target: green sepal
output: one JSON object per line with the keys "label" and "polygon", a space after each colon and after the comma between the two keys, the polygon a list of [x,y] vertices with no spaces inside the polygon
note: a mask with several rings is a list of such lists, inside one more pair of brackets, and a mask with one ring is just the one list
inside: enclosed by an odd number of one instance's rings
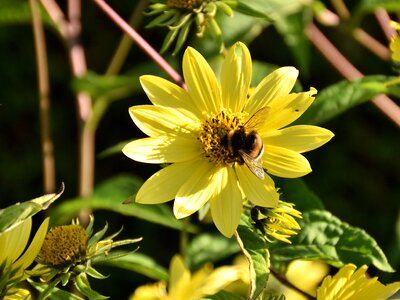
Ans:
{"label": "green sepal", "polygon": [[166,36],[162,45],[160,51],[161,54],[165,52],[171,45],[175,39],[179,31],[180,30],[170,30]]}
{"label": "green sepal", "polygon": [[[56,300],[84,300],[84,298],[78,296],[67,291],[62,290],[57,288],[58,287],[54,287],[51,291],[51,293],[45,297],[50,297],[47,299]],[[47,284],[38,283],[28,279],[28,281],[35,289],[41,293],[43,293],[48,286]]]}
{"label": "green sepal", "polygon": [[93,268],[94,267],[89,266],[85,271],[86,274],[94,278],[99,279],[105,279],[109,277],[109,275],[104,275],[100,273],[100,272]]}
{"label": "green sepal", "polygon": [[106,299],[110,298],[102,295],[92,289],[91,288],[86,276],[85,273],[82,273],[77,276],[76,276],[74,281],[75,285],[79,292],[80,292],[87,297],[92,300],[100,300]]}
{"label": "green sepal", "polygon": [[187,22],[185,24],[180,30],[175,47],[174,51],[173,51],[172,55],[176,55],[183,46],[187,38],[188,34],[190,30],[190,27],[193,22],[191,21]]}

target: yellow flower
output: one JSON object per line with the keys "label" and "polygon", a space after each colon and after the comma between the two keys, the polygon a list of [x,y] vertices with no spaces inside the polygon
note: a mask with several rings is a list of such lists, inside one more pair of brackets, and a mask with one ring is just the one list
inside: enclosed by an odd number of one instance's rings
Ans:
{"label": "yellow flower", "polygon": [[181,256],[177,255],[172,258],[170,269],[170,274],[168,290],[167,292],[166,286],[163,282],[139,287],[130,298],[130,300],[194,300],[201,299],[205,296],[214,294],[223,289],[231,283],[242,278],[245,274],[244,268],[237,266],[228,266],[218,267],[214,271],[210,265],[205,266],[192,275],[186,266]]}
{"label": "yellow flower", "polygon": [[48,218],[44,220],[26,251],[24,252],[29,240],[32,224],[31,218],[28,218],[16,226],[7,231],[0,233],[0,281],[2,285],[0,289],[0,299],[16,299],[17,295],[26,295],[26,290],[18,288],[18,283],[25,280],[28,276],[24,272],[32,263],[39,252],[47,232],[49,220]]}
{"label": "yellow flower", "polygon": [[322,283],[317,292],[317,300],[362,300],[369,299],[382,300],[387,299],[400,289],[400,282],[385,285],[379,282],[377,277],[371,278],[366,278],[365,273],[368,267],[365,264],[356,271],[356,266],[352,264],[347,264],[341,268],[335,276],[327,276]]}
{"label": "yellow flower", "polygon": [[[209,201],[213,221],[221,233],[228,237],[232,236],[238,225],[242,211],[242,205],[245,198],[255,205],[263,207],[277,207],[279,196],[271,177],[264,173],[263,168],[273,175],[292,178],[302,176],[312,171],[308,162],[301,153],[317,148],[331,139],[333,135],[330,131],[316,126],[300,125],[283,128],[298,118],[312,104],[315,90],[289,94],[295,83],[299,71],[292,67],[283,67],[273,72],[262,80],[249,98],[248,94],[252,73],[251,57],[247,47],[242,43],[238,42],[229,50],[222,66],[220,85],[211,68],[201,54],[189,47],[185,52],[183,59],[183,74],[187,87],[187,91],[162,78],[149,75],[140,77],[142,86],[153,105],[142,105],[131,107],[129,111],[134,123],[149,137],[133,141],[124,147],[123,153],[133,160],[148,163],[172,163],[149,178],[136,194],[136,202],[148,204],[162,203],[174,199],[174,214],[178,219],[186,217],[201,209]],[[247,127],[257,128],[256,132]]]}

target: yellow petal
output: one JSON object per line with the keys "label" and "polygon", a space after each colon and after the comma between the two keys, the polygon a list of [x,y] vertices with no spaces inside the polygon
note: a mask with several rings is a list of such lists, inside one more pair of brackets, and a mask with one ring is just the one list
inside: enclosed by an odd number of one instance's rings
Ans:
{"label": "yellow petal", "polygon": [[139,139],[128,143],[121,151],[128,157],[134,160],[147,163],[170,163],[188,161],[196,158],[201,155],[199,142],[195,139],[191,138],[185,138],[174,136],[162,136],[158,137],[154,137]]}
{"label": "yellow petal", "polygon": [[37,231],[31,243],[28,248],[24,253],[14,264],[13,268],[19,269],[19,271],[13,276],[14,278],[20,276],[26,268],[30,266],[38,254],[42,246],[42,245],[47,233],[49,222],[49,218],[46,218],[42,223],[41,225]]}
{"label": "yellow petal", "polygon": [[223,289],[231,283],[241,278],[243,273],[243,269],[239,266],[224,266],[215,269],[212,273],[205,277],[202,283],[199,287],[195,293],[197,297],[196,299],[199,299],[207,295],[213,295]]}
{"label": "yellow petal", "polygon": [[129,109],[130,116],[138,128],[148,136],[155,137],[167,134],[186,135],[186,136],[198,130],[199,125],[192,119],[181,113],[177,109],[164,107],[148,105],[137,105],[139,106],[134,106]]}
{"label": "yellow petal", "polygon": [[173,208],[176,218],[180,219],[188,216],[199,210],[210,198],[214,191],[220,183],[215,180],[214,179],[213,175],[216,170],[215,165],[206,160],[197,160],[193,165],[191,169],[184,175],[183,175],[186,180],[177,193],[174,204],[174,208]]}
{"label": "yellow petal", "polygon": [[190,161],[188,162],[176,163],[168,166],[162,169],[156,173],[151,176],[142,186],[139,190],[136,196],[136,202],[146,204],[156,204],[166,202],[174,199],[179,189],[184,183],[187,179],[187,174],[191,173],[193,169],[197,164]]}
{"label": "yellow petal", "polygon": [[235,169],[241,187],[247,199],[256,205],[264,207],[277,207],[279,199],[279,195],[275,187],[273,180],[266,174],[263,180],[261,180],[254,175],[248,168],[246,165],[237,165]]}
{"label": "yellow petal", "polygon": [[207,62],[199,52],[189,46],[184,54],[182,66],[183,72],[189,95],[193,100],[199,111],[203,113],[206,116],[221,111],[221,96],[219,87],[213,71]]}
{"label": "yellow petal", "polygon": [[163,78],[155,76],[149,75],[145,75],[140,77],[140,82],[146,94],[154,105],[163,106],[177,109],[186,113],[187,111],[193,113],[195,116],[200,117],[201,113],[197,108],[191,97],[189,95],[184,89],[173,83]]}
{"label": "yellow petal", "polygon": [[269,133],[268,137],[263,137],[263,141],[265,145],[271,145],[279,147],[284,148],[301,153],[303,152],[310,151],[319,147],[328,142],[334,135],[332,132],[324,128],[315,126],[307,125],[297,125],[274,131]]}
{"label": "yellow petal", "polygon": [[284,96],[289,94],[293,87],[296,81],[298,74],[298,70],[293,67],[283,67],[274,71],[264,78],[255,89],[249,100],[248,104],[245,110],[251,115],[263,107],[270,106],[273,100],[279,97]]}
{"label": "yellow petal", "polygon": [[[228,52],[222,66],[221,75],[221,86],[222,100],[224,108],[229,108],[235,112],[241,112],[247,103],[247,95],[251,80],[252,72],[251,57],[247,47],[242,42],[238,42],[232,46]],[[240,57],[237,53],[238,47],[240,51]]]}
{"label": "yellow petal", "polygon": [[225,168],[221,168],[215,175],[213,179],[220,183],[215,188],[213,195],[210,201],[211,203],[211,212],[214,224],[223,235],[229,238],[233,235],[239,223],[242,210],[242,202],[243,200],[241,192],[238,186],[236,176],[232,168],[229,167]]}
{"label": "yellow petal", "polygon": [[311,167],[308,161],[305,157],[298,153],[284,148],[277,147],[270,145],[265,145],[265,149],[263,157],[263,166],[267,171],[269,173],[276,176],[287,178],[295,178],[303,176],[311,172]]}
{"label": "yellow petal", "polygon": [[288,95],[277,98],[270,104],[269,116],[266,121],[263,128],[259,130],[259,134],[263,135],[272,130],[279,129],[290,124],[300,117],[308,108],[313,102],[316,91],[315,89],[311,89],[310,91],[306,92],[297,93],[293,93]]}
{"label": "yellow petal", "polygon": [[21,255],[27,245],[29,239],[31,228],[32,222],[31,218],[28,218],[16,226],[9,230],[1,234],[0,235],[0,265],[6,258],[12,263]]}
{"label": "yellow petal", "polygon": [[170,265],[169,289],[169,293],[170,299],[180,299],[177,294],[181,294],[188,286],[190,282],[191,276],[189,269],[186,266],[183,259],[180,255],[175,255],[172,259]]}

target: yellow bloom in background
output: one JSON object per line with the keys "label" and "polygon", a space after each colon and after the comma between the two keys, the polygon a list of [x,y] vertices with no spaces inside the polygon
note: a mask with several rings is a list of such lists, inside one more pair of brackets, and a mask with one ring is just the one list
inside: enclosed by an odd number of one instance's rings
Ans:
{"label": "yellow bloom in background", "polygon": [[130,115],[137,126],[149,137],[133,141],[123,148],[123,153],[130,158],[140,162],[160,164],[171,164],[156,173],[147,180],[136,195],[136,203],[155,204],[166,202],[175,198],[174,213],[178,219],[186,217],[203,208],[207,209],[209,204],[213,221],[221,233],[228,237],[232,236],[238,225],[242,211],[243,200],[247,199],[255,205],[263,207],[277,207],[279,195],[271,178],[263,169],[273,175],[290,178],[303,176],[311,171],[309,163],[301,153],[315,149],[330,140],[333,135],[330,131],[320,127],[307,125],[286,126],[297,119],[310,106],[314,99],[315,90],[298,93],[290,93],[296,81],[299,72],[293,67],[285,67],[278,69],[265,77],[248,98],[252,72],[251,56],[247,48],[243,43],[238,42],[228,52],[222,65],[220,85],[208,63],[195,49],[189,47],[185,52],[183,59],[183,74],[187,87],[187,91],[163,78],[147,75],[140,78],[142,86],[153,105],[140,105],[129,108]]}
{"label": "yellow bloom in background", "polygon": [[363,300],[367,299],[382,300],[387,299],[399,290],[400,290],[400,282],[385,285],[379,282],[377,277],[372,278],[368,278],[364,275],[368,268],[365,264],[356,271],[356,266],[352,264],[347,264],[341,268],[335,276],[327,276],[323,281],[317,292],[317,300]]}
{"label": "yellow bloom in background", "polygon": [[24,272],[33,262],[39,252],[47,232],[49,220],[48,218],[44,220],[34,237],[28,248],[25,250],[29,240],[32,224],[31,218],[28,218],[11,229],[0,234],[0,281],[2,285],[0,289],[0,299],[21,299],[21,294],[26,296],[30,293],[23,289],[19,288],[18,284],[23,281],[28,277]]}
{"label": "yellow bloom in background", "polygon": [[161,282],[155,284],[139,287],[130,298],[130,300],[194,300],[201,299],[206,296],[215,294],[226,287],[231,283],[240,279],[244,276],[245,268],[238,266],[225,266],[219,267],[214,270],[212,269],[211,265],[207,265],[192,274],[186,266],[181,256],[177,255],[171,260],[168,292],[165,283]]}
{"label": "yellow bloom in background", "polygon": [[[392,53],[392,60],[396,63],[400,63],[400,37],[398,34],[392,38],[390,44],[390,49]],[[390,25],[399,32],[400,32],[400,23],[399,23],[392,21],[391,21]]]}

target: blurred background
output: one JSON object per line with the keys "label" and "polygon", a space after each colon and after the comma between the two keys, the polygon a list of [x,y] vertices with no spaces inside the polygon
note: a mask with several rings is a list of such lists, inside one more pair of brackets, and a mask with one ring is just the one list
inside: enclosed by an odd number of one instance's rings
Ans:
{"label": "blurred background", "polygon": [[[395,269],[400,269],[400,148],[399,127],[371,103],[367,102],[353,108],[321,125],[336,133],[331,142],[319,149],[306,154],[314,171],[303,179],[321,199],[327,210],[351,225],[363,228],[375,239],[387,255],[389,261]],[[1,208],[43,195],[43,189],[36,63],[33,35],[29,17],[19,18],[1,13],[2,7],[9,8],[12,1],[0,0],[0,204]],[[79,141],[76,104],[74,91],[77,85],[73,77],[65,45],[52,26],[46,24],[45,29],[49,68],[51,105],[50,110],[51,133],[53,137],[57,186],[64,182],[66,187],[63,195],[54,205],[78,196]],[[160,168],[135,162],[116,151],[108,155],[101,155],[105,150],[118,144],[142,136],[129,117],[128,108],[139,103],[149,103],[139,86],[138,74],[155,74],[168,78],[137,46],[133,45],[120,73],[129,76],[133,88],[124,96],[110,104],[99,123],[95,136],[95,185],[121,174],[135,176],[143,181]],[[301,70],[299,80],[304,90],[312,86],[319,91],[342,80],[343,76],[308,42],[303,45],[301,58],[293,49],[277,27],[262,20],[245,16],[237,12],[231,20],[222,16],[218,18],[227,47],[234,40],[244,40],[249,47],[253,60],[278,66],[291,65]],[[386,47],[388,42],[373,13],[365,12],[357,21],[345,20],[334,26],[316,25],[349,60],[359,70],[366,75],[395,75],[391,62],[378,57],[354,39],[352,32],[355,26],[363,29]],[[104,74],[122,36],[120,29],[91,1],[82,1],[82,30],[81,39],[85,52],[88,69],[95,74]],[[145,236],[140,245],[140,251],[153,257],[167,268],[171,256],[178,251],[179,231],[104,210],[95,210],[96,225],[102,227],[107,220],[112,233],[124,225],[123,237]],[[150,281],[146,277],[122,271],[116,273],[108,280],[122,286],[111,298],[126,297],[137,285]],[[138,32],[156,49],[160,49],[167,30],[163,29],[149,29],[143,28],[152,19],[142,15],[137,27]],[[193,34],[188,43],[210,58],[217,55],[212,36],[200,41]],[[140,1],[110,0],[109,4],[127,21]],[[372,268],[371,275],[379,275],[383,282],[400,281],[400,273],[388,274],[380,273]],[[297,9],[294,14],[308,20],[312,20],[311,0],[309,4]],[[163,56],[179,69],[183,50],[173,57],[169,51]],[[352,17],[365,1],[351,1],[348,11]],[[108,296],[112,292],[102,290],[102,283],[93,280],[94,288]],[[29,7],[25,0],[16,2],[29,13]],[[336,11],[331,1],[322,1],[329,10]],[[67,1],[57,1],[61,8],[66,9]],[[159,245],[160,236],[165,242],[161,252]],[[238,30],[251,27],[255,33],[249,36],[250,30]],[[105,268],[103,273],[112,272]]]}

